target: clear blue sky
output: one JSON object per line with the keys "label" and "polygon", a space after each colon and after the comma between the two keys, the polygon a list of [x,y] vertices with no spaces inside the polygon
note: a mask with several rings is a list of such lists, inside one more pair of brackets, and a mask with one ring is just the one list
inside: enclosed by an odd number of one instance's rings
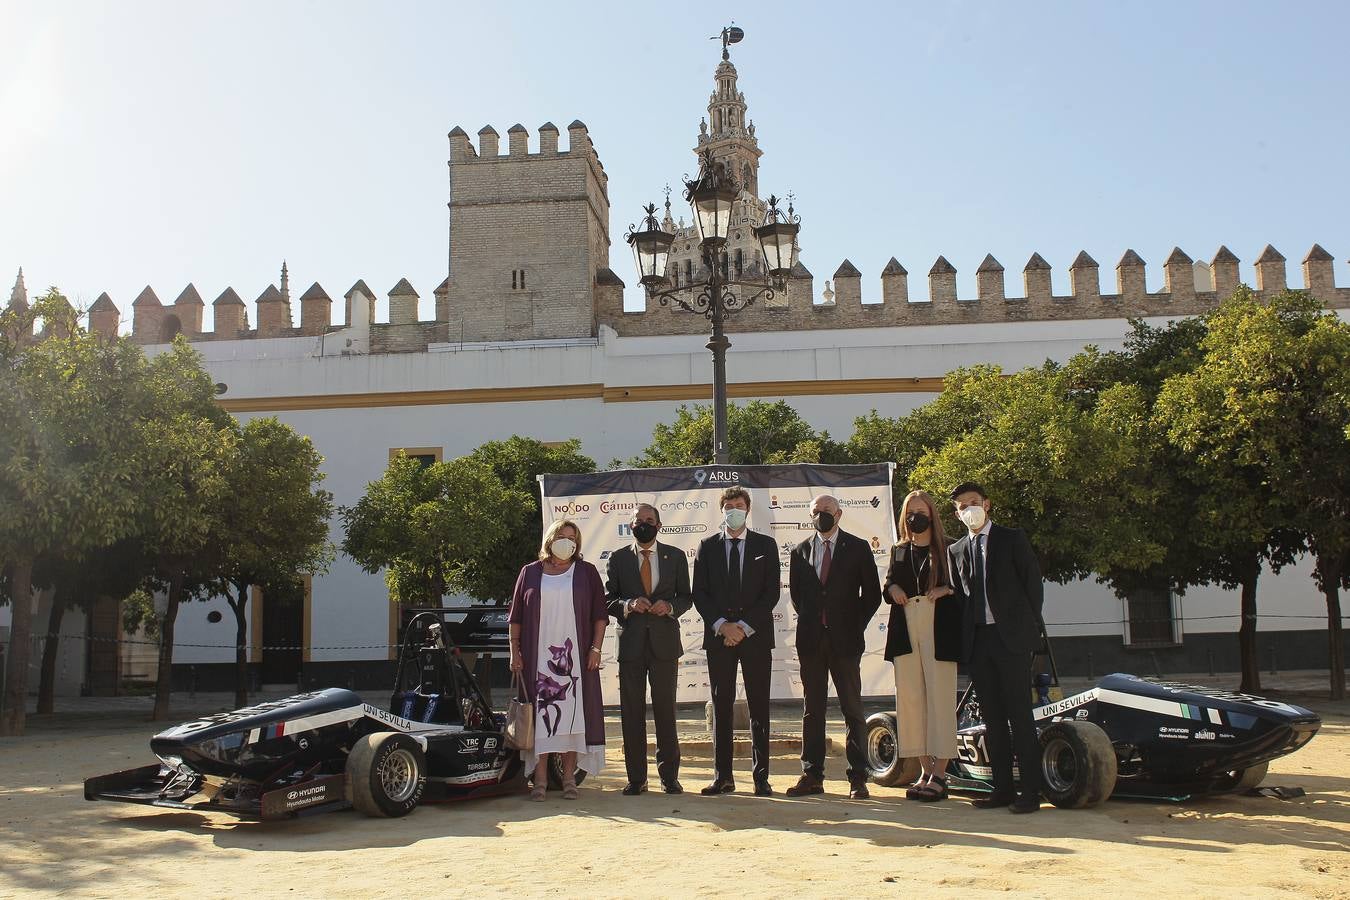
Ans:
{"label": "clear blue sky", "polygon": [[1350,77],[1350,4],[1253,2],[760,4],[231,2],[227,4],[0,1],[0,303],[22,264],[31,295],[54,283],[85,306],[106,289],[124,312],[147,282],[167,304],[192,280],[209,303],[228,285],[251,303],[289,260],[294,297],[317,279],[335,299],[360,277],[382,296],[405,275],[422,294],[425,315],[446,267],[447,131],[491,124],[504,136],[509,125],[585,120],[610,178],[612,264],[636,299],[635,274],[622,235],[643,204],[694,167],[693,147],[720,47],[708,39],[731,17],[748,35],[732,52],[763,150],[761,188],[797,194],[805,262],[822,285],[846,256],[864,273],[864,298],[879,297],[878,271],[893,254],[910,270],[912,291],[926,291],[926,272],[939,253],[958,267],[961,296],[974,296],[975,266],[990,251],[1008,268],[1009,293],[1020,292],[1020,270],[1033,250],[1051,261],[1056,292],[1067,292],[1069,261],[1084,248],[1101,263],[1105,290],[1114,290],[1114,263],[1131,246],[1149,262],[1149,290],[1161,287],[1161,263],[1174,244],[1206,261],[1223,242],[1241,258],[1243,280],[1267,241],[1289,257],[1291,281],[1301,283],[1298,263],[1315,240],[1335,255],[1338,284],[1350,284],[1350,121],[1345,106]]}

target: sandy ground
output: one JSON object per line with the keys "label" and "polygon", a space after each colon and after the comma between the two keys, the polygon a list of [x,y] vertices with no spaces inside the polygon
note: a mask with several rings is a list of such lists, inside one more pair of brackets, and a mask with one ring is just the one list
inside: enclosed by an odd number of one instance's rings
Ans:
{"label": "sandy ground", "polygon": [[[776,757],[771,771],[778,796],[765,800],[742,794],[707,799],[696,792],[710,777],[709,759],[687,757],[681,778],[689,794],[625,797],[617,735],[612,736],[608,772],[583,784],[580,800],[568,803],[552,793],[543,805],[516,796],[421,808],[402,820],[369,820],[349,811],[283,823],[240,822],[229,817],[83,801],[82,778],[151,761],[146,740],[156,728],[134,718],[40,722],[25,738],[0,740],[0,897],[54,892],[74,896],[391,896],[424,893],[589,896],[839,896],[861,895],[976,896],[1013,891],[1034,896],[1350,896],[1350,707],[1297,697],[1324,715],[1323,731],[1307,748],[1273,763],[1266,785],[1301,786],[1308,796],[1293,801],[1230,795],[1174,805],[1114,800],[1092,810],[1066,811],[1047,806],[1033,817],[973,809],[963,798],[929,806],[906,801],[897,789],[874,788],[872,801],[847,801],[842,759],[832,757],[826,796],[794,801],[781,795],[801,770],[795,754]],[[738,782],[749,788],[749,760],[737,760]]]}

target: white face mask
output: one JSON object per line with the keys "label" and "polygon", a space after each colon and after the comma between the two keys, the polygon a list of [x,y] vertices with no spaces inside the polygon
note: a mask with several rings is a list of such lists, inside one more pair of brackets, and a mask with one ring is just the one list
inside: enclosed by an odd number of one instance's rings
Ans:
{"label": "white face mask", "polygon": [[554,557],[561,560],[570,560],[576,552],[576,544],[569,538],[562,537],[554,540],[551,545],[551,552]]}
{"label": "white face mask", "polygon": [[971,532],[977,532],[982,529],[987,519],[987,514],[983,507],[979,505],[971,505],[959,511],[958,516]]}
{"label": "white face mask", "polygon": [[734,508],[727,508],[723,514],[724,522],[727,528],[732,531],[737,531],[744,527],[749,513],[745,510]]}

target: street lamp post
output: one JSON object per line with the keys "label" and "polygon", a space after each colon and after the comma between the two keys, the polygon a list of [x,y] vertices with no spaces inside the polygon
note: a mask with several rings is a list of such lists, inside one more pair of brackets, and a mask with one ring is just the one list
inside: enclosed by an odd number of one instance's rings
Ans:
{"label": "street lamp post", "polygon": [[687,311],[703,314],[711,324],[712,333],[707,345],[713,356],[714,463],[728,464],[726,353],[731,344],[724,331],[726,319],[763,297],[771,300],[777,292],[786,291],[787,280],[796,261],[799,218],[790,204],[785,214],[778,209],[778,197],[771,196],[763,225],[755,229],[768,281],[730,277],[726,248],[732,210],[741,191],[732,176],[706,151],[701,158],[698,178],[685,180],[685,196],[691,205],[700,235],[700,254],[708,275],[705,281],[674,288],[667,277],[666,270],[674,235],[661,229],[654,204],[646,206],[642,231],[631,226],[626,239],[632,248],[646,296],[668,307],[672,302]]}

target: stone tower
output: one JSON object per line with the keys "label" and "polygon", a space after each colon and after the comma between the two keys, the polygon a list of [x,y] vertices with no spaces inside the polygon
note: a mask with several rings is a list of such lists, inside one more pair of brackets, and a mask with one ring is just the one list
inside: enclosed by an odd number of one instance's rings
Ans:
{"label": "stone tower", "polygon": [[738,73],[729,58],[729,50],[724,45],[722,59],[714,73],[714,90],[711,94],[707,110],[707,118],[701,122],[696,154],[711,153],[714,161],[722,163],[748,193],[757,197],[759,158],[763,153],[758,147],[754,124],[747,118],[747,104],[737,85]]}
{"label": "stone tower", "polygon": [[559,130],[550,122],[538,128],[538,152],[528,152],[529,131],[517,124],[508,131],[508,153],[500,153],[499,133],[489,125],[478,131],[478,149],[459,126],[450,131],[450,217],[449,276],[437,293],[437,323],[444,323],[446,341],[469,342],[589,337],[595,334],[595,287],[599,278],[613,278],[609,270],[609,203],[605,173],[584,124],[575,120],[568,128],[568,149],[559,149]]}

